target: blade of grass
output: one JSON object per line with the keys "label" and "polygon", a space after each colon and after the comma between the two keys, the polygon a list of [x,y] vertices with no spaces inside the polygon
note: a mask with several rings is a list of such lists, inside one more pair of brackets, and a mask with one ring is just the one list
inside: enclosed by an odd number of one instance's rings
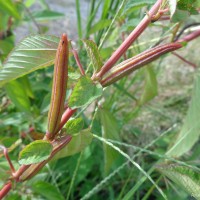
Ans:
{"label": "blade of grass", "polygon": [[157,189],[162,196],[163,198],[167,200],[167,197],[162,190],[154,181],[149,175],[149,174],[144,171],[139,164],[132,160],[130,156],[124,152],[119,148],[118,147],[113,145],[112,143],[107,140],[103,138],[93,134],[93,137],[99,140],[108,145],[117,151],[123,156],[129,160],[136,168],[138,168],[139,171],[144,174],[145,178],[148,178]]}
{"label": "blade of grass", "polygon": [[76,176],[79,168],[82,157],[82,152],[81,152],[76,165],[72,178],[70,184],[66,199],[67,200],[70,198],[70,194],[75,181]]}
{"label": "blade of grass", "polygon": [[[109,181],[122,170],[129,164],[129,161],[127,161],[124,163],[111,173],[102,180],[80,199],[82,200],[86,200],[91,198],[94,194],[98,193],[105,184]],[[160,136],[156,138],[146,146],[145,145],[144,149],[150,148],[153,145],[163,137],[169,133],[175,128],[176,128],[177,125],[175,123],[174,125],[162,133],[161,132]],[[136,157],[141,155],[141,151],[139,151],[139,152],[135,154],[132,158],[132,159],[136,158]]]}
{"label": "blade of grass", "polygon": [[82,25],[81,20],[80,5],[80,1],[78,0],[76,0],[76,10],[77,20],[77,24],[79,40],[82,39]]}

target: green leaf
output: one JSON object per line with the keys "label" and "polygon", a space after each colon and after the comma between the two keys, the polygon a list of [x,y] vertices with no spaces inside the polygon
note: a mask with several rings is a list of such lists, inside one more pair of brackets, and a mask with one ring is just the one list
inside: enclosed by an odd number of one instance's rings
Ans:
{"label": "green leaf", "polygon": [[[64,17],[65,15],[62,13],[57,12],[49,10],[43,10],[41,11],[33,12],[32,15],[36,21],[45,21],[56,20]],[[29,20],[28,18],[27,20]]]}
{"label": "green leaf", "polygon": [[[99,109],[98,112],[98,114],[100,117],[101,122],[102,126],[102,137],[105,139],[120,140],[119,133],[120,129],[118,123],[114,117],[108,110],[104,109]],[[104,158],[105,162],[104,167],[106,175],[110,170],[112,166],[117,159],[119,155],[119,153],[115,150],[109,146],[105,144],[103,144],[104,152]]]}
{"label": "green leaf", "polygon": [[169,1],[170,15],[171,19],[174,14],[176,10],[177,2],[177,0],[169,0]]}
{"label": "green leaf", "polygon": [[43,161],[49,158],[50,155],[52,151],[53,147],[48,141],[40,140],[36,140],[28,145],[20,152],[19,157],[19,163],[22,164],[26,165],[38,163]]}
{"label": "green leaf", "polygon": [[198,14],[197,10],[195,9],[197,9],[198,1],[196,0],[179,0],[177,4],[177,7],[178,9],[187,11],[191,14]]}
{"label": "green leaf", "polygon": [[89,129],[84,129],[86,130],[83,130],[78,133],[73,135],[72,138],[72,139],[66,147],[65,147],[55,155],[53,159],[56,159],[73,155],[74,154],[78,153],[85,149],[91,142],[93,138],[93,136]]}
{"label": "green leaf", "polygon": [[44,181],[37,181],[39,182],[35,182],[32,186],[33,191],[42,196],[45,197],[46,200],[64,200],[64,197],[62,195],[55,186],[51,184]]}
{"label": "green leaf", "polygon": [[59,39],[58,37],[45,35],[34,35],[36,36],[31,36],[24,39],[10,54],[2,69],[0,71],[0,86],[10,81],[41,68],[43,68],[49,66],[53,64],[55,59],[55,55],[57,50]]}
{"label": "green leaf", "polygon": [[200,188],[200,174],[196,172],[190,168],[183,166],[173,165],[170,165],[166,166],[156,168],[161,172],[161,173],[165,175],[174,182],[181,187],[192,196],[198,200],[200,200],[200,192],[199,194]]}
{"label": "green leaf", "polygon": [[189,16],[189,12],[187,11],[176,9],[176,11],[173,16],[172,18],[172,22],[176,23],[177,22],[182,22],[187,21]]}
{"label": "green leaf", "polygon": [[157,84],[156,75],[152,67],[148,67],[144,69],[145,77],[145,81],[144,90],[141,97],[139,104],[142,105],[154,98],[157,94],[158,90],[157,92]]}
{"label": "green leaf", "polygon": [[18,81],[23,85],[23,89],[24,89],[28,97],[33,98],[34,98],[34,94],[29,80],[28,77],[29,76],[24,76],[18,79]]}
{"label": "green leaf", "polygon": [[138,8],[136,9],[138,9],[145,6],[153,4],[157,1],[155,0],[139,0],[141,1],[135,0],[128,0],[126,4],[125,5],[124,9],[123,14],[125,14],[131,10],[134,9]]}
{"label": "green leaf", "polygon": [[73,109],[78,108],[89,105],[91,103],[96,99],[102,95],[103,90],[101,85],[93,83],[91,79],[90,78],[86,76],[82,76],[78,81],[73,90],[68,103],[69,107]]}
{"label": "green leaf", "polygon": [[16,18],[16,19],[20,19],[21,17],[16,7],[16,3],[15,5],[11,0],[0,0],[0,10],[1,10]]}
{"label": "green leaf", "polygon": [[87,51],[88,55],[90,58],[93,65],[94,71],[96,72],[100,70],[103,65],[102,59],[100,55],[100,53],[97,46],[96,45],[92,40],[82,40],[84,44]]}
{"label": "green leaf", "polygon": [[66,133],[69,134],[73,134],[77,133],[81,131],[84,125],[84,122],[82,118],[75,118],[77,119],[72,119],[67,122],[65,126],[66,130]]}
{"label": "green leaf", "polygon": [[22,85],[20,81],[16,80],[14,80],[7,84],[6,83],[5,89],[7,94],[11,100],[20,111],[26,112],[30,113],[31,109],[30,101],[27,94],[25,88],[24,90],[24,85]]}
{"label": "green leaf", "polygon": [[173,156],[177,157],[181,156],[185,153],[189,151],[198,140],[200,135],[200,121],[199,123],[200,117],[200,100],[199,102],[200,96],[200,76],[198,75],[195,80],[194,88],[193,90],[192,99],[182,128],[178,136],[175,141],[173,146],[170,148],[166,154],[169,156]]}
{"label": "green leaf", "polygon": [[106,19],[102,20],[101,20],[98,22],[93,26],[91,28],[89,31],[89,34],[93,34],[107,27],[111,24],[112,20]]}

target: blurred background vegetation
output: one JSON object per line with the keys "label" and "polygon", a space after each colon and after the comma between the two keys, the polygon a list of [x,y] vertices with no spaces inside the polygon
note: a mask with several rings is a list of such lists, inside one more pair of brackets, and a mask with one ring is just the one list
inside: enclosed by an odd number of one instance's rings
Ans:
{"label": "blurred background vegetation", "polygon": [[[176,200],[193,199],[186,191],[156,170],[159,165],[168,163],[179,164],[179,160],[172,161],[166,160],[166,153],[175,140],[177,134],[181,131],[191,99],[195,76],[199,73],[199,69],[187,64],[172,54],[165,56],[105,89],[103,98],[98,103],[98,110],[94,103],[85,110],[79,110],[75,117],[81,117],[84,122],[84,128],[90,127],[94,133],[108,139],[125,152],[146,171],[148,171],[169,199],[175,198]],[[83,44],[80,39],[93,39],[97,45],[101,45],[100,52],[104,62],[136,26],[155,2],[155,0],[144,1],[96,0],[60,0],[56,1],[50,0],[26,0],[22,1],[0,0],[0,69],[11,51],[24,37],[33,34],[47,34],[59,36],[63,33],[67,33],[74,46],[78,49],[81,61],[87,73],[91,75],[91,66],[89,58]],[[17,184],[15,189],[5,198],[11,200],[46,199],[50,200],[71,199],[91,199],[96,200],[107,199],[128,200],[163,199],[152,183],[146,180],[142,173],[116,151],[94,139],[92,143],[80,153],[51,162],[35,177],[24,183]],[[11,158],[17,167],[18,153],[25,145],[36,139],[41,138],[45,132],[47,123],[47,114],[49,106],[52,80],[53,67],[48,67],[22,77],[0,89],[0,143],[9,148]],[[199,14],[189,15],[187,10],[180,12],[175,21],[159,21],[151,24],[148,28],[131,47],[124,57],[131,57],[151,47],[164,38],[169,42],[177,25],[183,27],[188,24],[199,22]],[[200,62],[199,57],[199,37],[181,49],[179,54],[198,66]],[[196,170],[199,165],[200,151],[198,138],[195,145],[181,157],[182,163]],[[7,163],[0,153],[0,186],[9,176]],[[77,68],[75,61],[70,57],[71,77],[67,96],[76,82]],[[200,98],[200,91],[196,96]]]}

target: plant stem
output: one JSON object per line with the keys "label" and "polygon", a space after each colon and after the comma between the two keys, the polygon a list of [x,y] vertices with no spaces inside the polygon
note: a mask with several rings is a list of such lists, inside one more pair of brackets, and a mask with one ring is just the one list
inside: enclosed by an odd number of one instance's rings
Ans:
{"label": "plant stem", "polygon": [[194,68],[197,68],[197,66],[193,63],[185,59],[185,58],[178,54],[174,52],[172,52],[172,54],[179,58],[181,60]]}
{"label": "plant stem", "polygon": [[10,181],[6,183],[0,191],[0,199],[4,199],[2,198],[5,197],[11,189],[12,187],[12,182]]}
{"label": "plant stem", "polygon": [[63,114],[61,120],[58,130],[55,132],[58,133],[70,118],[76,111],[78,109],[74,109],[74,110],[70,108],[67,108]]}
{"label": "plant stem", "polygon": [[103,76],[101,81],[100,82],[104,87],[109,85],[115,82],[121,78],[129,74],[133,71],[153,61],[162,55],[169,52],[173,51],[182,47],[183,46],[179,43],[170,43],[172,44],[167,44],[158,46],[143,52],[137,55],[132,58],[128,59],[112,68],[108,73]]}
{"label": "plant stem", "polygon": [[161,6],[162,0],[157,0],[157,1],[147,14],[139,24],[131,33],[112,55],[103,66],[99,73],[95,75],[97,78],[97,79],[102,77],[108,70],[112,68],[112,67],[119,59],[125,52],[130,46],[147,27],[151,22],[151,20],[152,16],[156,14],[160,6]]}
{"label": "plant stem", "polygon": [[0,148],[4,149],[3,150],[3,153],[5,157],[8,162],[12,173],[16,172],[15,171],[15,169],[12,163],[8,154],[8,152],[7,148],[1,145],[0,144]]}
{"label": "plant stem", "polygon": [[198,30],[193,32],[178,40],[175,42],[188,42],[200,36],[200,29]]}
{"label": "plant stem", "polygon": [[74,50],[72,47],[72,52],[74,56],[75,59],[80,71],[82,76],[86,75],[85,74],[85,72],[81,63],[78,55],[77,50]]}

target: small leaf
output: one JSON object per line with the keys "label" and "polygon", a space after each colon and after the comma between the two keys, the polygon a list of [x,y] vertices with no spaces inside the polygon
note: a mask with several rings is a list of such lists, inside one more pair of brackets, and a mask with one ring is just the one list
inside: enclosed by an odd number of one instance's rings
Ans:
{"label": "small leaf", "polygon": [[181,187],[195,198],[198,200],[200,200],[200,195],[199,190],[200,192],[200,174],[196,172],[190,168],[184,166],[172,165],[169,165],[157,168],[161,173],[165,175],[174,182]]}
{"label": "small leaf", "polygon": [[64,200],[64,198],[55,186],[51,184],[44,181],[39,181],[35,183],[32,186],[33,191],[34,191],[38,194],[44,197],[45,197],[46,200]]}
{"label": "small leaf", "polygon": [[15,105],[18,109],[24,112],[30,112],[31,107],[30,102],[30,101],[26,92],[26,91],[20,81],[16,80],[14,80],[7,84],[5,87],[7,94],[11,100]]}
{"label": "small leaf", "polygon": [[93,102],[96,99],[102,95],[103,90],[101,85],[93,83],[91,79],[90,78],[86,76],[82,76],[78,81],[78,82],[74,88],[71,95],[68,103],[69,107],[73,109],[83,107],[81,106],[86,106]]}
{"label": "small leaf", "polygon": [[36,140],[28,145],[20,152],[19,157],[19,163],[22,164],[26,165],[33,164],[41,162],[45,160],[49,157],[51,153],[53,148],[51,144],[47,141],[41,140]]}
{"label": "small leaf", "polygon": [[85,149],[91,142],[93,138],[93,136],[89,129],[85,129],[76,134],[72,135],[72,139],[67,146],[62,149],[62,150],[57,153],[53,159],[56,159],[73,155],[74,154],[78,153]]}
{"label": "small leaf", "polygon": [[91,40],[82,40],[84,44],[87,51],[88,55],[90,58],[93,65],[94,71],[96,72],[100,70],[103,65],[102,59],[99,52],[98,48],[95,43]]}
{"label": "small leaf", "polygon": [[59,38],[54,36],[42,35],[34,35],[36,36],[31,36],[24,39],[20,44],[16,46],[9,56],[2,69],[0,69],[0,86],[10,81],[41,68],[52,65],[54,62],[57,49],[59,41]]}
{"label": "small leaf", "polygon": [[81,131],[84,125],[84,122],[82,118],[75,118],[77,119],[72,119],[67,122],[65,126],[66,130],[66,133],[69,134],[73,134],[77,133]]}
{"label": "small leaf", "polygon": [[174,142],[173,146],[168,150],[167,155],[169,156],[173,156],[177,157],[181,156],[185,153],[188,152],[199,139],[200,133],[200,125],[199,121],[200,117],[200,100],[199,102],[200,96],[200,78],[199,74],[196,78],[193,91],[192,98],[184,123],[180,132],[178,136]]}

